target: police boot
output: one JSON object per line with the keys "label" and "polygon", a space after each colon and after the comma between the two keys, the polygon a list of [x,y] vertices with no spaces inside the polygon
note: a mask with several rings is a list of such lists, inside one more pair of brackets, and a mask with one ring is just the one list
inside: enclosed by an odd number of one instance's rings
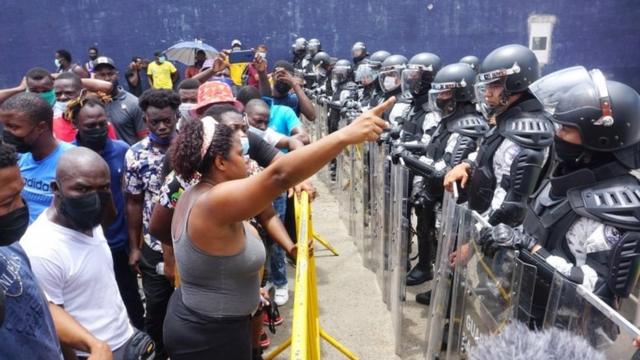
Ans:
{"label": "police boot", "polygon": [[435,232],[433,229],[429,229],[423,234],[418,233],[418,262],[407,275],[406,284],[408,286],[413,286],[418,285],[433,279],[433,270],[432,266],[435,255]]}
{"label": "police boot", "polygon": [[430,305],[431,295],[431,290],[428,290],[428,291],[421,293],[416,294],[416,302],[425,305]]}

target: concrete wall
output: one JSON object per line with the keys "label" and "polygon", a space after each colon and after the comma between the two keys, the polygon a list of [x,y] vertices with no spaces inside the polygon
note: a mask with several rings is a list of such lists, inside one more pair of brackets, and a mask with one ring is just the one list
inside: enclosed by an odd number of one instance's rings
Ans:
{"label": "concrete wall", "polygon": [[557,20],[553,32],[550,63],[544,68],[544,72],[578,64],[603,69],[608,76],[628,83],[640,90],[640,0],[546,0],[524,1],[500,0],[332,0],[317,1],[301,0],[260,1],[236,0],[199,1],[195,0],[160,0],[145,2],[137,0],[12,0],[3,2],[0,21],[0,87],[14,86],[28,68],[38,65],[53,69],[54,51],[59,48],[69,49],[79,62],[85,61],[87,47],[97,45],[102,53],[111,57],[123,67],[134,54],[151,58],[153,51],[165,49],[175,42],[199,37],[216,48],[227,48],[232,38],[240,38],[247,46],[264,42],[270,46],[269,59],[288,58],[292,41],[299,36],[319,38],[331,55],[348,58],[351,45],[356,41],[365,41],[371,51],[383,49],[409,57],[419,51],[437,52],[446,62],[453,62],[465,55],[472,54],[482,57],[495,47],[513,42],[528,44],[528,17],[533,14],[555,15]]}

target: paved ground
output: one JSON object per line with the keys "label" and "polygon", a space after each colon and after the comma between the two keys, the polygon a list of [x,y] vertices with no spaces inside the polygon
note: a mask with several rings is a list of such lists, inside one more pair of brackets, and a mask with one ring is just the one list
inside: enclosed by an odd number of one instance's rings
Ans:
{"label": "paved ground", "polygon": [[[362,266],[362,260],[351,237],[347,235],[347,230],[338,215],[336,199],[331,195],[330,190],[317,178],[314,182],[318,189],[320,196],[313,204],[313,218],[315,230],[333,245],[341,255],[336,257],[316,244],[317,281],[320,310],[320,324],[327,332],[344,345],[361,359],[382,360],[400,359],[394,355],[393,333],[390,314],[382,300],[381,294],[376,282],[376,275]],[[281,307],[281,313],[285,318],[285,323],[277,328],[277,332],[272,338],[272,345],[267,352],[285,340],[290,334],[292,298],[287,305]],[[344,359],[344,356],[322,340],[323,359]],[[288,267],[288,276],[292,290],[295,269]],[[276,359],[287,359],[289,355],[287,350]]]}

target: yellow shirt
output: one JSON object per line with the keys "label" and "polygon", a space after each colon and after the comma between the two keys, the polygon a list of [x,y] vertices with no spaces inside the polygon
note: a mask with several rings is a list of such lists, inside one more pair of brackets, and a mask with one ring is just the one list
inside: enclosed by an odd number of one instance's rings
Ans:
{"label": "yellow shirt", "polygon": [[171,76],[171,74],[176,72],[177,70],[174,65],[170,62],[165,60],[162,64],[158,64],[155,60],[148,65],[147,71],[147,75],[153,76],[153,88],[158,89],[167,89],[171,90],[173,87],[173,82]]}
{"label": "yellow shirt", "polygon": [[243,81],[242,76],[244,74],[245,70],[249,64],[250,63],[235,63],[229,65],[229,74],[231,79],[236,85],[241,86],[243,85]]}

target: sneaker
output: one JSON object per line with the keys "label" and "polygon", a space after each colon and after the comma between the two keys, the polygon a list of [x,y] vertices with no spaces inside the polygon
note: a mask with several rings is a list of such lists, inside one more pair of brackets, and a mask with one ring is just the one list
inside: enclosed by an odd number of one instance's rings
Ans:
{"label": "sneaker", "polygon": [[[275,326],[279,326],[283,324],[284,320],[282,316],[278,315],[273,321],[273,323]],[[269,314],[266,312],[264,312],[263,315],[263,321],[264,325],[268,325],[269,323]]]}
{"label": "sneaker", "polygon": [[271,341],[268,336],[265,330],[263,329],[261,330],[260,341],[260,345],[262,349],[267,349],[270,345]]}
{"label": "sneaker", "polygon": [[276,286],[274,299],[275,303],[279,306],[281,306],[287,303],[289,298],[288,291],[288,285],[284,285],[279,287]]}

